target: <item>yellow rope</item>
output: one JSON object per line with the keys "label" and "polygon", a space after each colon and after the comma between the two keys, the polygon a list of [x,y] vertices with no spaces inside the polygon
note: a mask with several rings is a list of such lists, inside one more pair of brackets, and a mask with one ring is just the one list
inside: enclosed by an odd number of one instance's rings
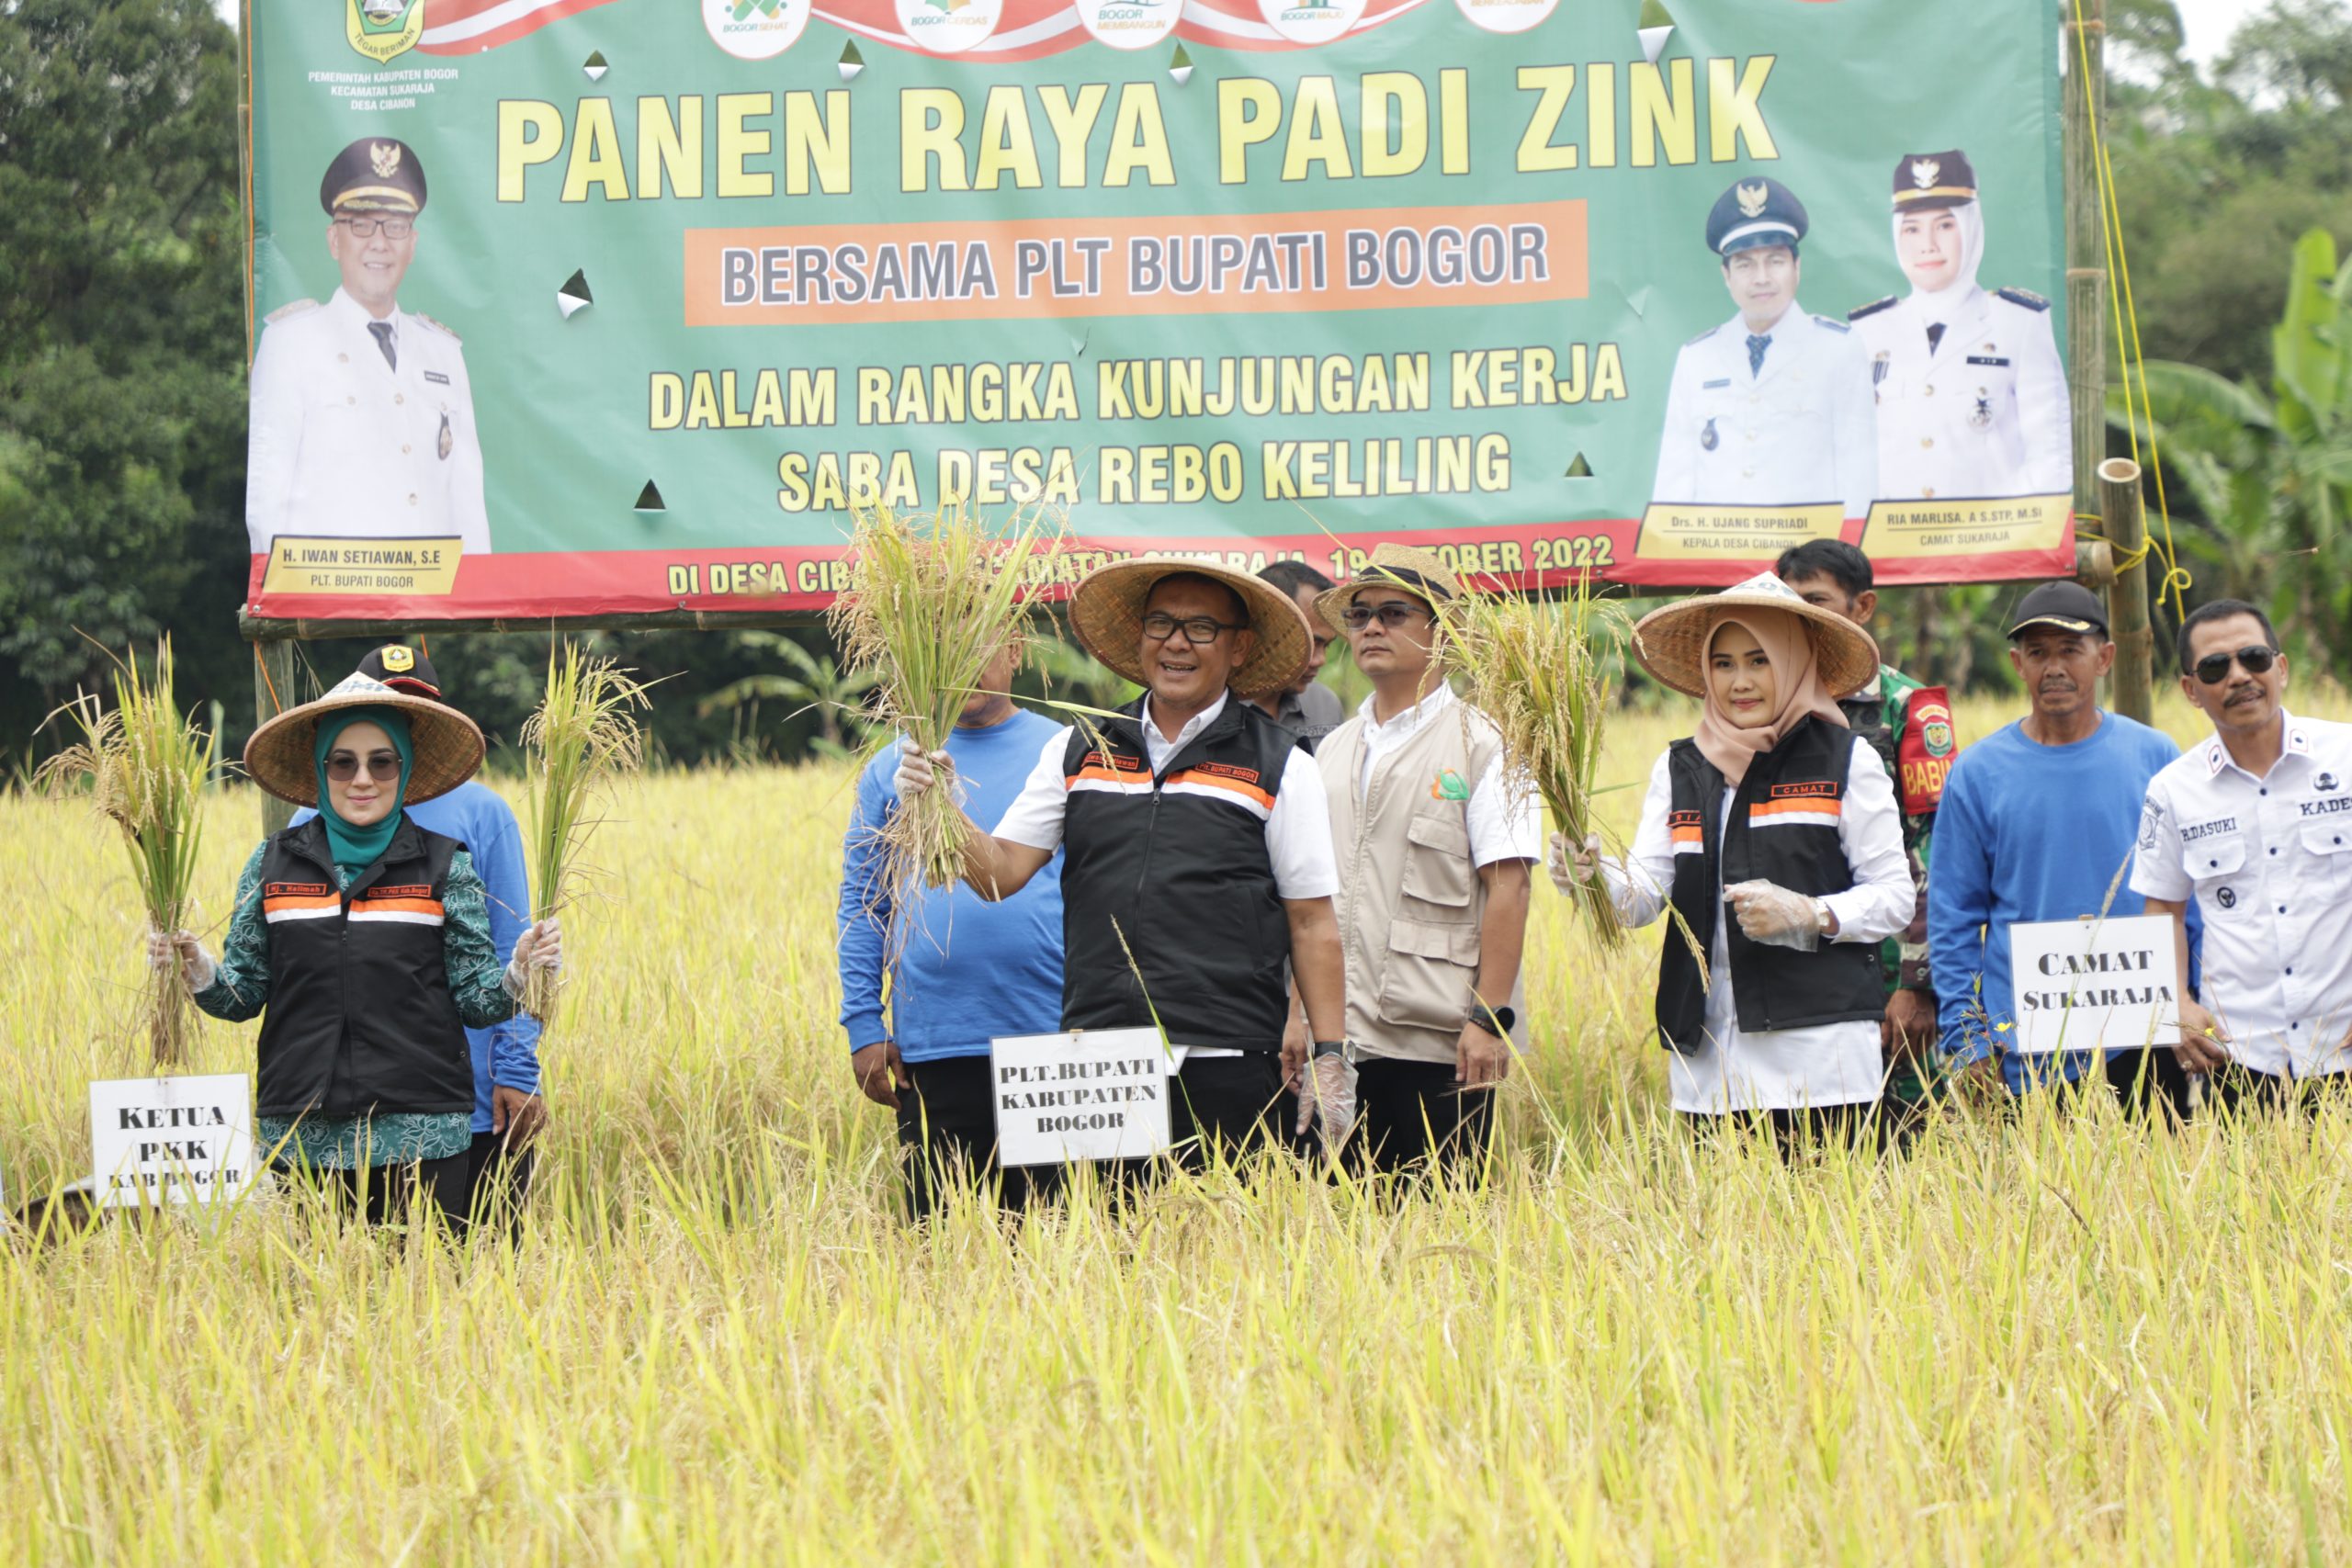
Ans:
{"label": "yellow rope", "polygon": [[2157,590],[2158,602],[2169,595],[2177,614],[2186,615],[2184,592],[2194,578],[2178,564],[2162,467],[2159,438],[2149,393],[2110,157],[2101,127],[2097,92],[2086,64],[2084,40],[2087,28],[2081,0],[2073,0],[2075,33],[2073,63],[2086,100],[2086,124],[2091,139],[2106,261],[2110,283],[2110,310],[2115,332],[2129,444],[2135,465],[2140,463],[2139,418],[2134,417],[2133,371],[2137,368],[2137,413],[2146,421],[2149,440],[2145,468],[2154,475],[2162,542],[2152,529],[2146,543],[2114,563],[2119,573],[2139,566],[2153,549],[2165,568]]}

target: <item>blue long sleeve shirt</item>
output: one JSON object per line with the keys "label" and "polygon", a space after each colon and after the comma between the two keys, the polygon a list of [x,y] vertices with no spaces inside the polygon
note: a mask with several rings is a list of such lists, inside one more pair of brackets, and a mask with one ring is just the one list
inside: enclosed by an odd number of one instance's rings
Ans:
{"label": "blue long sleeve shirt", "polygon": [[[485,886],[491,935],[502,967],[511,959],[514,944],[530,922],[531,901],[520,829],[512,809],[500,795],[478,781],[469,781],[448,794],[402,809],[421,828],[466,844],[475,869]],[[539,1023],[519,1010],[512,1020],[485,1029],[467,1029],[476,1092],[471,1129],[478,1134],[492,1130],[492,1092],[494,1085],[537,1094],[541,1077],[537,1049]],[[297,826],[317,813],[303,807],[291,819]]]}
{"label": "blue long sleeve shirt", "polygon": [[[993,1037],[1057,1032],[1060,1027],[1063,946],[1060,852],[1021,891],[1001,903],[989,904],[959,882],[945,888],[918,888],[902,930],[893,930],[895,909],[884,877],[877,833],[897,807],[893,779],[900,756],[895,743],[877,755],[859,778],[854,811],[843,844],[843,871],[837,912],[837,954],[842,998],[841,1017],[853,1051],[891,1039],[908,1062],[986,1055]],[[1023,709],[987,729],[955,728],[945,749],[954,761],[964,810],[986,830],[1014,801],[1059,726]]]}
{"label": "blue long sleeve shirt", "polygon": [[2014,1032],[2010,931],[2013,922],[2066,920],[2102,913],[2121,918],[2143,913],[2143,899],[2129,888],[2128,874],[2148,783],[2178,751],[2169,738],[2126,717],[2102,712],[2098,728],[2083,740],[2061,747],[2037,744],[2015,722],[1962,751],[1948,777],[1939,815],[1928,912],[1931,968],[1937,977],[1942,1048],[1956,1067],[1998,1053],[2009,1089],[2079,1075],[2097,1054],[2090,1051],[2023,1058],[2006,1048]]}

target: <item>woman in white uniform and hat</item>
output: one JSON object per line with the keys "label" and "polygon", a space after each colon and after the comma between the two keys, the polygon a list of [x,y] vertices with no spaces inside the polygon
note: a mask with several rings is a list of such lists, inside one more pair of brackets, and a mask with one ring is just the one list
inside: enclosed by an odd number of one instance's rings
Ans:
{"label": "woman in white uniform and hat", "polygon": [[1835,699],[1864,685],[1878,668],[1877,649],[1866,632],[1838,615],[1808,604],[1769,572],[1717,595],[1684,600],[1650,613],[1634,628],[1635,657],[1662,682],[1703,703],[1694,736],[1673,743],[1655,764],[1631,852],[1623,862],[1601,856],[1597,835],[1575,852],[1555,834],[1549,870],[1560,887],[1604,875],[1622,922],[1638,928],[1672,910],[1679,926],[1664,939],[1655,1011],[1661,1043],[1668,1049],[1673,1107],[1704,1130],[1733,1118],[1768,1121],[1783,1144],[1819,1137],[1858,1138],[1873,1129],[1882,1073],[1878,1022],[1884,1005],[1877,944],[1908,924],[1915,898],[1892,782],[1868,741],[1851,732]]}
{"label": "woman in white uniform and hat", "polygon": [[1973,169],[1961,150],[1905,155],[1894,172],[1893,220],[1894,254],[1912,288],[1849,312],[1871,361],[1877,402],[1878,496],[1888,501],[1911,502],[2059,494],[2072,490],[2070,399],[2045,298],[2020,288],[1983,288],[1976,280],[1985,247],[1985,224]]}
{"label": "woman in white uniform and hat", "polygon": [[189,931],[150,936],[151,962],[176,968],[201,1010],[233,1022],[260,1016],[255,1134],[281,1169],[319,1171],[339,1199],[377,1223],[396,1217],[418,1193],[458,1226],[464,1224],[474,1100],[467,1027],[485,1028],[514,1017],[528,969],[559,969],[561,937],[553,917],[525,930],[503,968],[491,936],[483,886],[463,844],[416,826],[402,808],[452,791],[481,766],[484,744],[479,728],[458,710],[355,673],[321,699],[289,709],[258,728],[244,750],[245,771],[267,792],[320,814],[264,840],[242,872],[223,953],[216,960]]}

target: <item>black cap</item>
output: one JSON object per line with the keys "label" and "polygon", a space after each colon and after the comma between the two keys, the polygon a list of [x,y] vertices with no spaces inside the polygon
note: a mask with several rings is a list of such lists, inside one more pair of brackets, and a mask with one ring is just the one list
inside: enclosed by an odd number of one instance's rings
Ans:
{"label": "black cap", "polygon": [[1977,179],[1965,153],[1956,149],[1936,152],[1906,154],[1896,164],[1893,183],[1893,207],[1895,211],[1947,209],[1977,200]]}
{"label": "black cap", "polygon": [[2013,640],[2032,627],[2046,627],[2073,634],[2096,633],[2103,641],[2109,636],[2108,613],[2099,596],[2070,579],[2043,583],[2028,592],[2018,604],[2007,636]]}
{"label": "black cap", "polygon": [[426,203],[426,182],[413,151],[397,139],[362,138],[345,148],[330,164],[320,189],[322,208],[332,216],[339,212],[375,213],[414,217]]}
{"label": "black cap", "polygon": [[1710,249],[1725,257],[1744,249],[1779,245],[1794,250],[1807,231],[1809,221],[1803,203],[1786,187],[1769,176],[1736,181],[1717,200],[1709,216],[1705,236]]}
{"label": "black cap", "polygon": [[445,701],[438,678],[425,652],[401,645],[389,645],[371,651],[357,666],[356,673],[403,692],[438,701]]}

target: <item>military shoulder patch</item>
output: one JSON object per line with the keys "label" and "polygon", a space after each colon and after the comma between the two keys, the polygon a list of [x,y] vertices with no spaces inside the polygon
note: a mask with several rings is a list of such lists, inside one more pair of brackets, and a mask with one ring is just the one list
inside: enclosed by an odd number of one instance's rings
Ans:
{"label": "military shoulder patch", "polygon": [[2050,308],[2050,300],[2030,290],[2013,287],[2005,287],[1995,290],[1997,297],[2017,305],[2038,311],[2047,311]]}
{"label": "military shoulder patch", "polygon": [[1687,341],[1684,346],[1693,346],[1709,339],[1720,329],[1720,323],[1703,331]]}
{"label": "military shoulder patch", "polygon": [[461,344],[462,341],[456,333],[444,324],[428,316],[419,312],[411,312],[412,318],[433,331],[447,336]]}
{"label": "military shoulder patch", "polygon": [[315,311],[322,308],[318,301],[304,299],[288,303],[267,314],[265,318],[265,325],[275,324],[283,320],[287,320]]}
{"label": "military shoulder patch", "polygon": [[1849,333],[1851,329],[1847,322],[1829,316],[1815,314],[1812,319],[1820,325],[1841,333]]}
{"label": "military shoulder patch", "polygon": [[1857,321],[1893,307],[1898,300],[1898,297],[1890,295],[1849,311],[1848,321]]}

